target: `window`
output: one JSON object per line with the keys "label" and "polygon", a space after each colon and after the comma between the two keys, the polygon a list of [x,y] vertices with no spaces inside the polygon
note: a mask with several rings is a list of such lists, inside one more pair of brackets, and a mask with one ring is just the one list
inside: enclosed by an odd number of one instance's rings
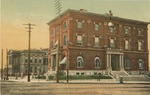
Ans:
{"label": "window", "polygon": [[77,45],[83,45],[83,42],[82,35],[77,35]]}
{"label": "window", "polygon": [[128,50],[129,48],[129,40],[125,40],[125,49]]}
{"label": "window", "polygon": [[67,36],[65,34],[64,39],[64,45],[67,45]]}
{"label": "window", "polygon": [[30,57],[30,63],[32,63],[32,57]]}
{"label": "window", "polygon": [[26,64],[28,62],[28,58],[26,56],[25,61]]}
{"label": "window", "polygon": [[114,27],[109,27],[110,32],[114,32]]}
{"label": "window", "polygon": [[110,47],[113,48],[115,47],[114,39],[110,39]]}
{"label": "window", "polygon": [[82,21],[78,21],[77,24],[77,28],[81,29],[83,26],[83,25]]}
{"label": "window", "polygon": [[37,73],[37,67],[35,67],[35,73]]}
{"label": "window", "polygon": [[39,63],[43,62],[42,61],[40,56],[39,59]]}
{"label": "window", "polygon": [[77,67],[81,68],[80,67],[82,68],[83,66],[83,58],[80,56],[78,56],[77,59]]}
{"label": "window", "polygon": [[63,25],[64,29],[68,28],[67,27],[67,23],[65,21]]}
{"label": "window", "polygon": [[140,69],[144,69],[144,61],[141,59],[138,60],[139,68]]}
{"label": "window", "polygon": [[51,41],[51,48],[54,48],[54,41]]}
{"label": "window", "polygon": [[34,62],[37,63],[37,59],[35,57]]}
{"label": "window", "polygon": [[100,46],[100,38],[99,37],[95,37],[95,46]]}
{"label": "window", "polygon": [[51,35],[55,34],[54,33],[54,29],[51,30]]}
{"label": "window", "polygon": [[32,74],[32,67],[30,67],[30,71]]}
{"label": "window", "polygon": [[96,57],[94,60],[95,67],[100,67],[101,65],[101,61],[99,57]]}
{"label": "window", "polygon": [[98,31],[99,29],[99,24],[95,24],[95,30]]}
{"label": "window", "polygon": [[142,32],[143,30],[142,29],[138,29],[138,36],[142,36]]}
{"label": "window", "polygon": [[25,70],[26,73],[28,73],[28,67],[26,67]]}
{"label": "window", "polygon": [[127,28],[126,27],[124,33],[125,31],[125,35],[129,34],[129,29]]}
{"label": "window", "polygon": [[129,58],[125,58],[125,62],[124,60],[125,65],[125,69],[130,69],[131,67],[131,63]]}
{"label": "window", "polygon": [[142,41],[138,41],[138,50],[143,50],[144,48],[144,42]]}

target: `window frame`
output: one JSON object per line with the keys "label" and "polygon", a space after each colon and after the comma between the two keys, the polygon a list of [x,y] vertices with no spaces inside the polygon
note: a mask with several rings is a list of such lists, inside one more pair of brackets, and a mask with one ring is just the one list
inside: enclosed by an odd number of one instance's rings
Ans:
{"label": "window frame", "polygon": [[[101,63],[102,65],[101,60],[99,57],[95,57],[94,62],[94,67],[97,68],[101,68]],[[100,63],[97,63],[97,59],[99,62]]]}
{"label": "window frame", "polygon": [[84,60],[82,56],[78,56],[76,60],[77,62],[77,63],[76,67],[79,68],[83,68],[84,66],[83,67],[84,63]]}

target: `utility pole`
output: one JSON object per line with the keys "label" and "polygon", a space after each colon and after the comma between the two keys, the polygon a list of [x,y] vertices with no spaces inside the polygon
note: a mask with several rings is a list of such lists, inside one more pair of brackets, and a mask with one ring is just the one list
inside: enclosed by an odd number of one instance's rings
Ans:
{"label": "utility pole", "polygon": [[27,23],[29,24],[22,24],[27,26],[29,27],[24,27],[28,29],[27,33],[28,32],[29,32],[29,36],[28,34],[29,37],[28,44],[28,73],[27,82],[30,82],[30,43],[31,33],[31,29],[34,29],[30,26],[35,26],[35,24]]}
{"label": "utility pole", "polygon": [[3,48],[1,51],[1,80],[3,80]]}
{"label": "utility pole", "polygon": [[8,80],[8,49],[6,49],[6,80]]}
{"label": "utility pole", "polygon": [[56,65],[57,70],[56,68],[56,82],[59,83],[59,66],[60,52],[60,29],[61,31],[60,23],[61,25],[60,20],[60,15],[61,9],[62,9],[60,0],[55,0],[55,4],[56,14],[58,14],[58,38],[57,51]]}

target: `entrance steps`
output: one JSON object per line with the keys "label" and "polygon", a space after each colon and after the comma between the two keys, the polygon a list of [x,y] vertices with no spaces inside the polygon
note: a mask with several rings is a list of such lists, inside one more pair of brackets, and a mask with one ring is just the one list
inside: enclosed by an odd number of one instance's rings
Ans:
{"label": "entrance steps", "polygon": [[123,77],[123,80],[126,81],[150,81],[150,78],[146,75],[129,75],[131,76],[127,76]]}
{"label": "entrance steps", "polygon": [[123,81],[150,81],[150,78],[146,75],[130,75],[125,71],[112,71],[111,73],[111,77],[114,79],[118,79],[118,81],[120,77],[123,77]]}

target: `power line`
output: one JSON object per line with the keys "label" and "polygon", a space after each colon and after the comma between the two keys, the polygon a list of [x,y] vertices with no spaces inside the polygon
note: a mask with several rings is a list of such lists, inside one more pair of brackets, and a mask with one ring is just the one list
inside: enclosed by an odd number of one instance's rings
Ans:
{"label": "power line", "polygon": [[34,24],[29,23],[27,24],[22,24],[27,26],[29,27],[24,27],[29,30],[26,32],[29,32],[29,36],[28,45],[28,76],[27,81],[30,82],[30,43],[31,33],[31,29],[34,29],[31,27],[36,25]]}

